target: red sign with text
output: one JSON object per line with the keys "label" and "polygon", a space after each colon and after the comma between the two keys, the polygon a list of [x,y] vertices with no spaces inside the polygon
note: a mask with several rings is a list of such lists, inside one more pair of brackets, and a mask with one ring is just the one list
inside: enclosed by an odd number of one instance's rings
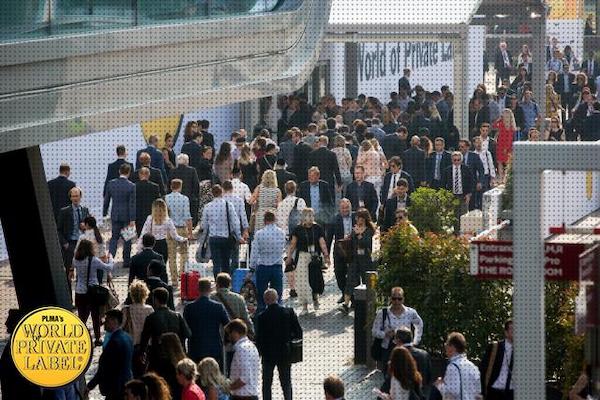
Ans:
{"label": "red sign with text", "polygon": [[585,297],[584,315],[582,315],[582,321],[585,321],[581,328],[592,328],[597,327],[599,322],[598,309],[598,268],[600,245],[597,244],[583,252],[579,257],[580,289]]}
{"label": "red sign with text", "polygon": [[[472,241],[470,245],[471,267],[471,273],[481,279],[512,279],[513,257],[513,246],[511,241]],[[585,249],[585,245],[578,243],[545,243],[545,276],[547,280],[574,281],[579,281],[579,256]]]}

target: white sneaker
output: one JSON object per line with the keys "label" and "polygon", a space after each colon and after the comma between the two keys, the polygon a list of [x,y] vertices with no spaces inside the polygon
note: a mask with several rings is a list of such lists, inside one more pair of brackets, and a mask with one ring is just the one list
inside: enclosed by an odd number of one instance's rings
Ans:
{"label": "white sneaker", "polygon": [[318,300],[314,300],[313,302],[313,306],[315,310],[319,310],[320,304]]}

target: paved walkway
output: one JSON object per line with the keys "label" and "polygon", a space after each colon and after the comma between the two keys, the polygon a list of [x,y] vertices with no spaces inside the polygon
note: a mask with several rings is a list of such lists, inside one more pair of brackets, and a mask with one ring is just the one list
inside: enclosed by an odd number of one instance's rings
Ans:
{"label": "paved walkway", "polygon": [[[346,382],[347,391],[346,400],[359,400],[376,399],[371,392],[373,387],[377,387],[381,384],[382,376],[379,372],[370,373],[365,366],[353,366],[354,335],[353,322],[353,313],[347,315],[340,311],[337,300],[340,296],[331,267],[325,273],[325,292],[321,299],[321,309],[298,318],[304,331],[304,362],[293,365],[292,372],[294,399],[307,400],[323,399],[322,381],[329,374],[337,374]],[[0,318],[5,319],[7,309],[17,306],[9,266],[5,264],[0,267]],[[128,271],[118,266],[113,273],[114,282],[121,301],[126,298]],[[93,361],[86,375],[89,381],[96,371],[100,350],[96,347]],[[273,387],[273,399],[283,399],[276,372]],[[287,296],[287,288],[284,295],[284,304],[295,308],[298,315],[302,307]],[[90,400],[104,399],[96,389],[90,393]],[[5,331],[0,338],[0,351],[4,346],[6,339]],[[178,288],[175,295],[177,308],[181,312],[182,306],[179,302]],[[195,254],[195,245],[193,245],[189,254]],[[91,318],[87,323],[91,329]],[[213,275],[208,267],[209,276]],[[120,259],[118,253],[116,259]]]}

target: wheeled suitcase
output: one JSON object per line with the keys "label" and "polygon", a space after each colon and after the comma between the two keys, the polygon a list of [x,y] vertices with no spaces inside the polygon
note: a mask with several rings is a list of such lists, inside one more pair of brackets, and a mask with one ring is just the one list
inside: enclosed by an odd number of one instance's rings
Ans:
{"label": "wheeled suitcase", "polygon": [[181,287],[180,293],[181,301],[194,301],[199,297],[199,293],[198,282],[201,277],[200,271],[194,270],[190,270],[187,262],[184,268],[184,272],[182,272],[180,277]]}

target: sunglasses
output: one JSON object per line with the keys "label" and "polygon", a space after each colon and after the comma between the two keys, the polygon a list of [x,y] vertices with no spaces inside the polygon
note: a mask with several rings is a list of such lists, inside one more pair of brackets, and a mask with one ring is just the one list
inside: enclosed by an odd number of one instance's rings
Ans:
{"label": "sunglasses", "polygon": [[403,299],[403,297],[391,297],[392,302],[393,301],[397,300],[398,301],[402,301]]}

